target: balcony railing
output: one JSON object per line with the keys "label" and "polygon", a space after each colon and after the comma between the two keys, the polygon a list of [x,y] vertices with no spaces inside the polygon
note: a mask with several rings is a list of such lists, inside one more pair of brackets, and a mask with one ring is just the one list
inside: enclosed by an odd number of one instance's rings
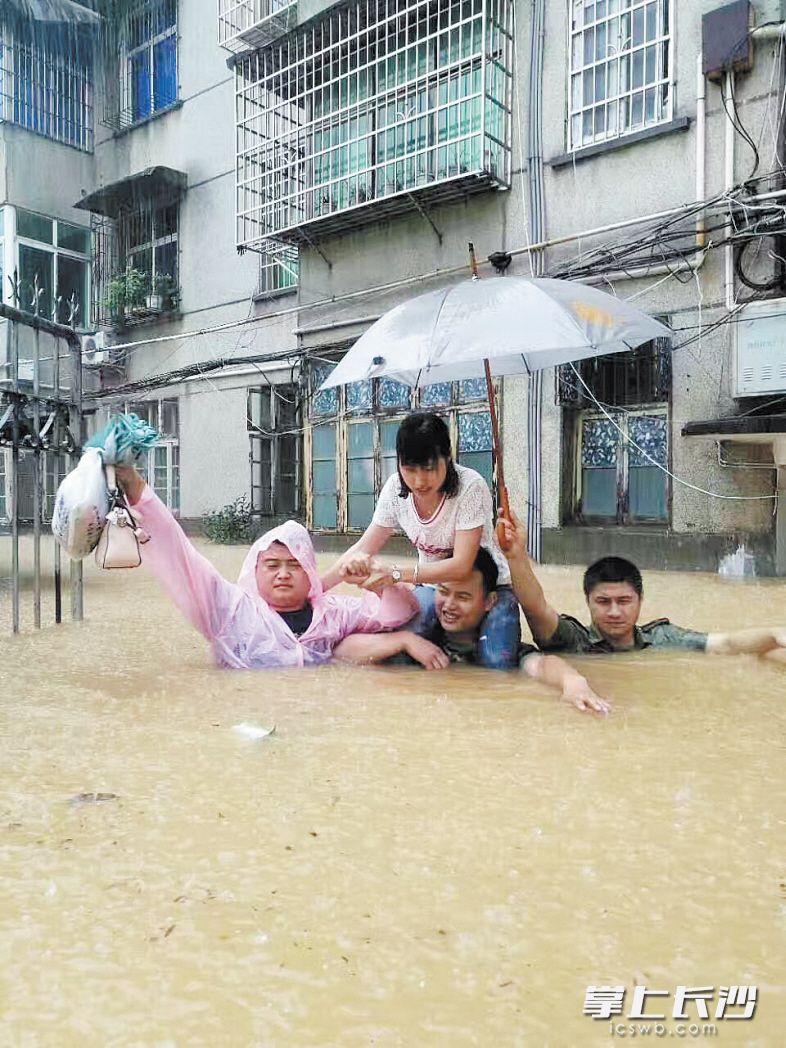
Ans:
{"label": "balcony railing", "polygon": [[219,45],[235,53],[241,53],[265,46],[277,37],[288,31],[295,23],[297,11],[297,3],[289,0],[219,0],[218,29]]}
{"label": "balcony railing", "polygon": [[268,238],[297,245],[433,203],[465,199],[471,193],[509,186],[512,70],[512,0],[357,0],[349,5],[331,9],[322,20],[301,27],[266,48],[242,57],[236,65],[237,146],[237,241],[240,246],[260,248]]}

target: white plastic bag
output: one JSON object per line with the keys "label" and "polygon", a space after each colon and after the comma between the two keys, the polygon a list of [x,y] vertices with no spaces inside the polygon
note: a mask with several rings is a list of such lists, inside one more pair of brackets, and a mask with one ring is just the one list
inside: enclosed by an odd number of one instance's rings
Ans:
{"label": "white plastic bag", "polygon": [[105,525],[110,506],[110,496],[108,491],[101,452],[95,448],[86,448],[76,468],[66,476],[57,491],[53,513],[52,528],[55,539],[68,555],[75,559],[82,559],[96,548]]}

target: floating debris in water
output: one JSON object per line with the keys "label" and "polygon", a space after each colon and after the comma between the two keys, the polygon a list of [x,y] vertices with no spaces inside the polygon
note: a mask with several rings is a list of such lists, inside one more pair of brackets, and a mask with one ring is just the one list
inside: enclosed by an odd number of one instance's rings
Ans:
{"label": "floating debris in water", "polygon": [[275,724],[271,727],[264,727],[247,722],[243,722],[233,726],[232,730],[246,738],[256,740],[265,738],[275,733],[276,729]]}
{"label": "floating debris in water", "polygon": [[94,804],[119,799],[119,795],[108,792],[96,792],[94,793],[86,792],[74,795],[68,800],[69,805],[74,806],[88,804]]}

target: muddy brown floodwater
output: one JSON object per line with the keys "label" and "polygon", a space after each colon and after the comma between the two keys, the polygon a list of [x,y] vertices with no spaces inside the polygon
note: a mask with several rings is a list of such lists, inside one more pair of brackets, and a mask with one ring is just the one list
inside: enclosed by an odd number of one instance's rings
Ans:
{"label": "muddy brown floodwater", "polygon": [[[774,1047],[786,1044],[786,792],[784,788],[786,668],[740,659],[680,653],[582,660],[596,689],[616,704],[606,720],[580,714],[522,676],[460,668],[431,674],[416,670],[331,667],[298,671],[229,672],[212,669],[205,642],[184,623],[145,571],[102,573],[86,568],[85,622],[8,637],[8,593],[0,593],[0,1044],[4,1046],[443,1046],[595,1045],[619,1042],[608,1021],[582,1015],[588,985],[626,986],[623,1023],[638,983],[670,994],[646,999],[646,1014],[671,1013],[677,986],[714,987],[713,1012],[721,986],[756,985],[759,1003],[751,1021],[718,1020],[716,1034],[685,1040]],[[786,622],[786,582],[765,580],[735,583],[709,576],[647,572],[645,619],[664,615],[694,628],[721,629]],[[561,610],[581,614],[580,569],[543,568],[546,590]],[[204,547],[222,571],[235,578],[244,550]],[[269,737],[253,740],[232,729],[241,722],[277,729]]]}

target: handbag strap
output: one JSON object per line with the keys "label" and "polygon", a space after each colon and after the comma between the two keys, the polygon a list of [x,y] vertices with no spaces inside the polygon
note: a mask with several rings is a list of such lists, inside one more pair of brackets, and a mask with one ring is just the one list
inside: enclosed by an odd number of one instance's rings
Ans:
{"label": "handbag strap", "polygon": [[136,532],[138,528],[137,522],[131,510],[126,501],[123,489],[117,481],[115,466],[110,464],[105,464],[105,470],[107,486],[110,495],[111,503],[111,509],[119,508],[124,511],[128,519],[130,527]]}

